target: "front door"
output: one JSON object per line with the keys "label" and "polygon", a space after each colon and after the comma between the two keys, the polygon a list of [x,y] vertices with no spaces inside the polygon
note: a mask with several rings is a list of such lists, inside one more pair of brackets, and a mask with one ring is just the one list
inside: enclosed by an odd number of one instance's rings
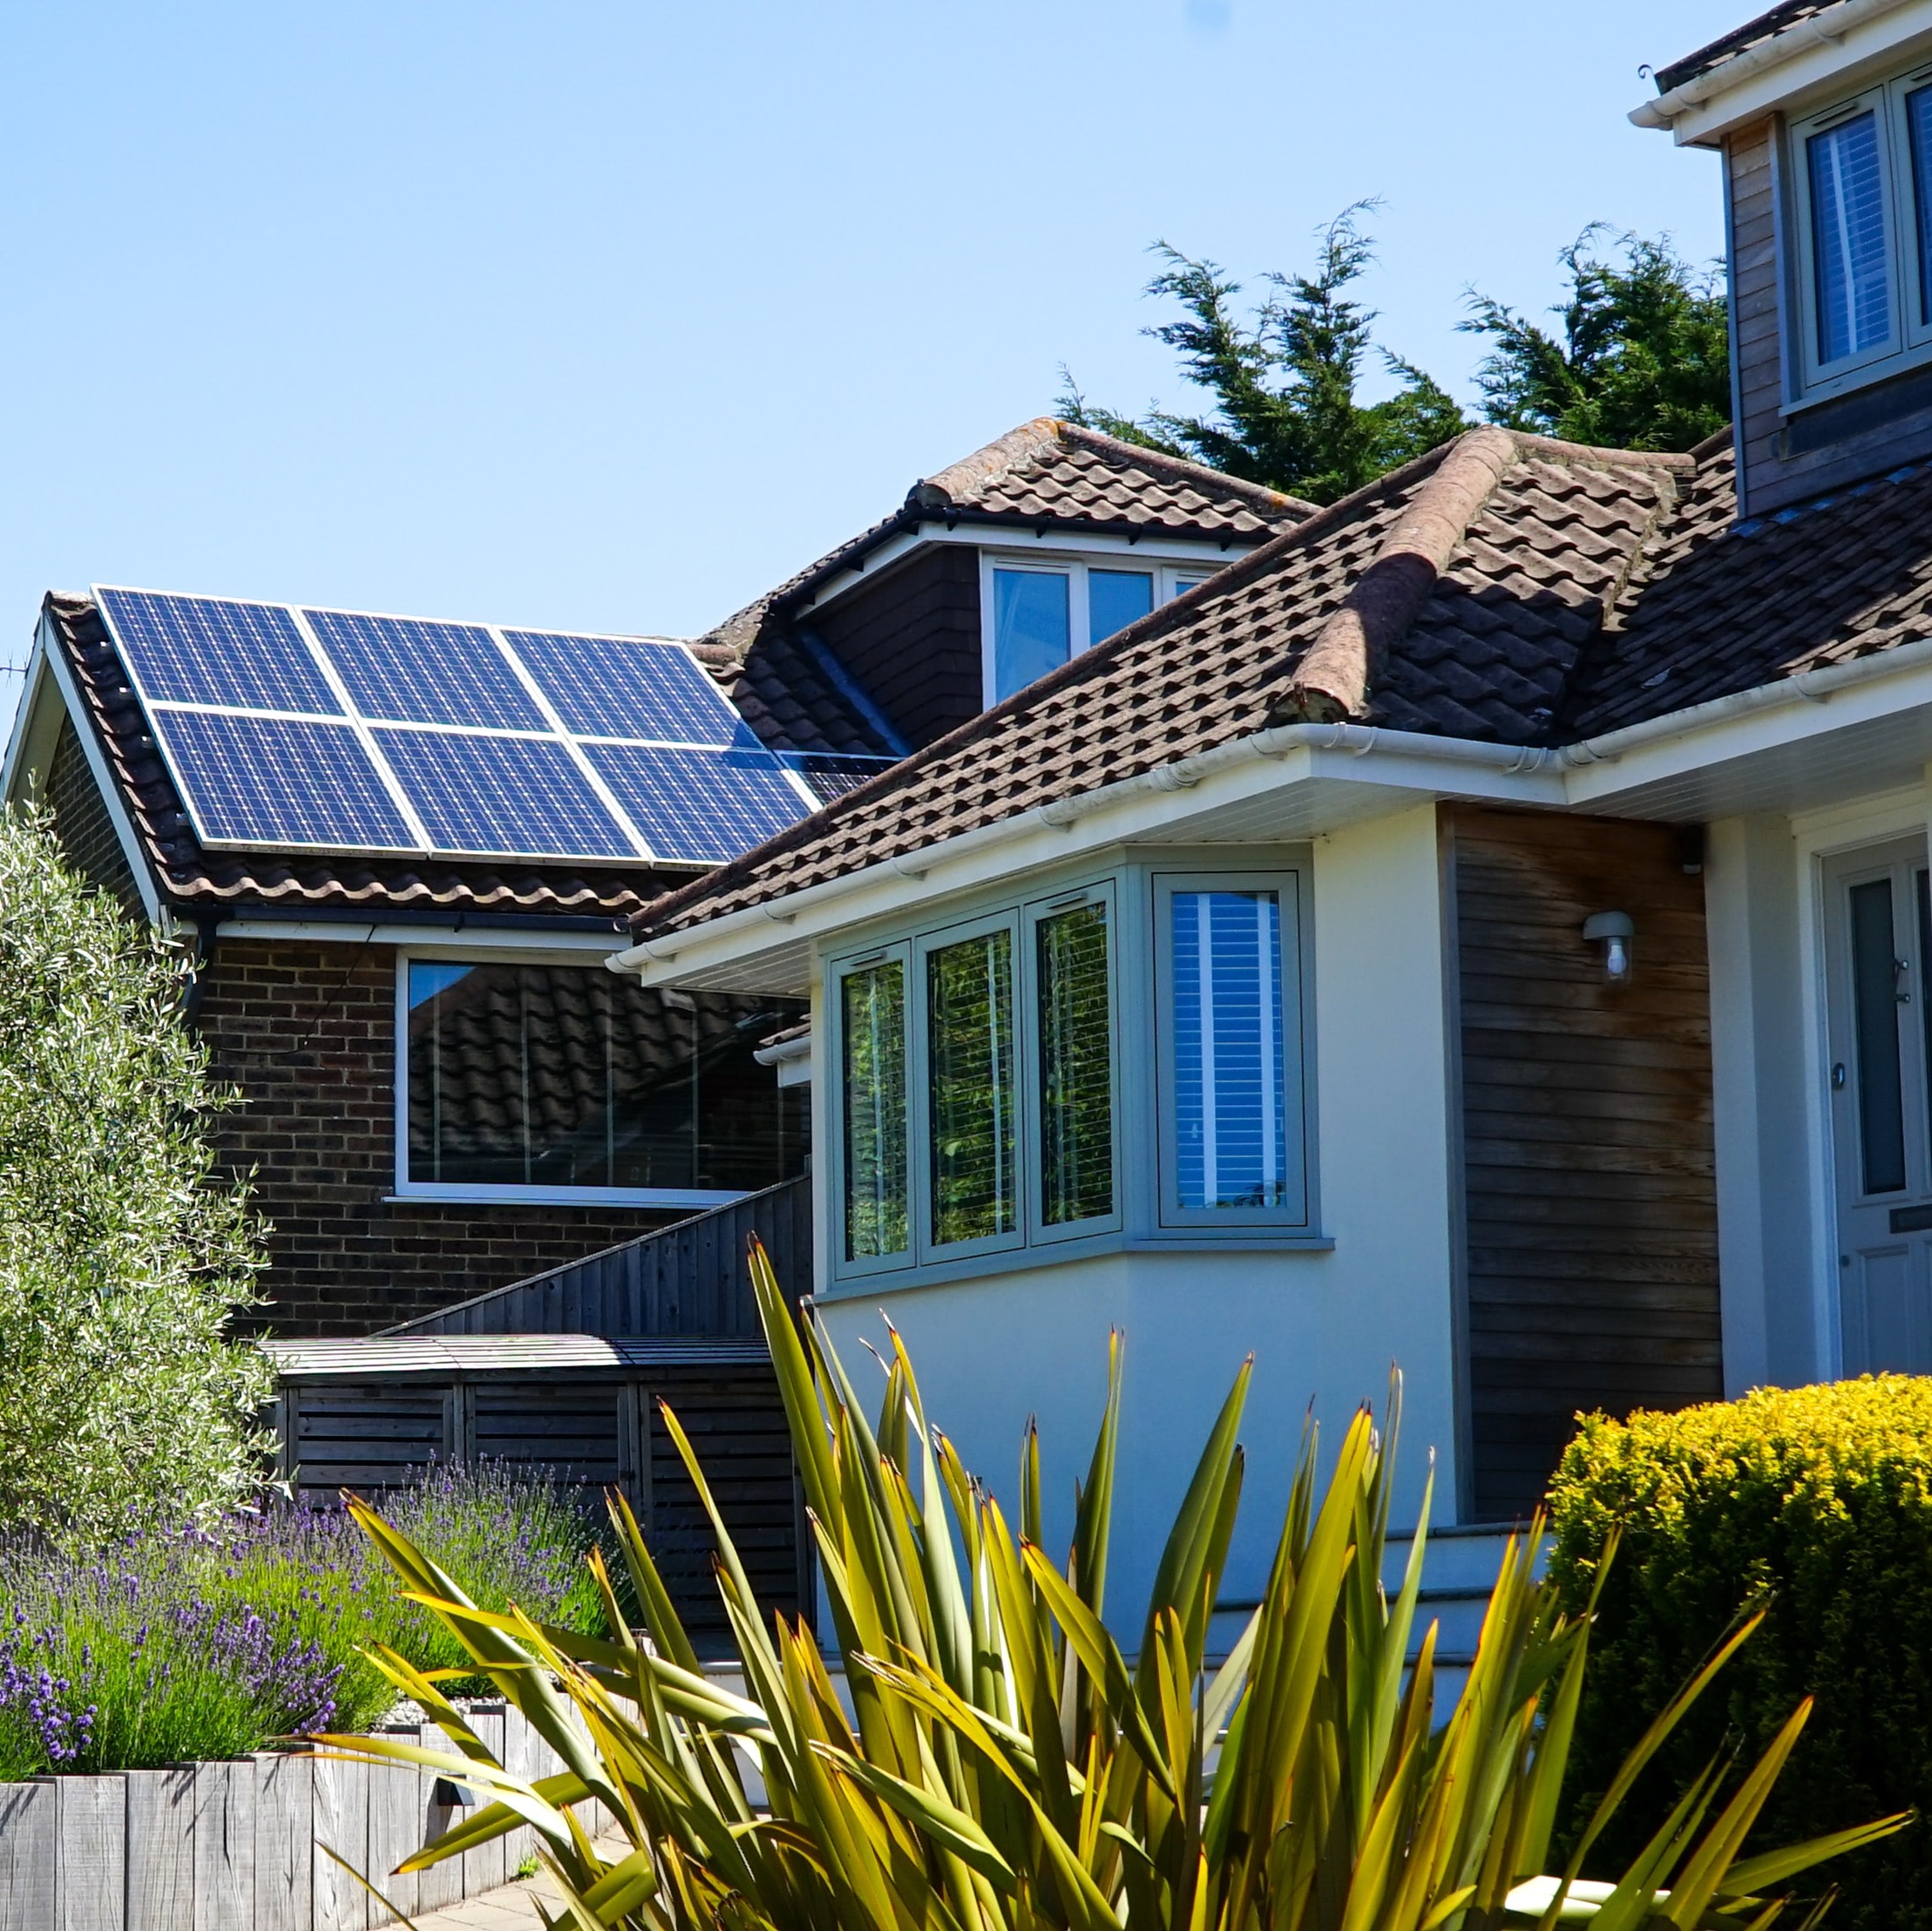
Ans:
{"label": "front door", "polygon": [[1928,1026],[1928,959],[1932,953],[1932,891],[1924,840],[1916,838],[1834,859],[1826,871],[1831,1065],[1829,1074],[1838,1203],[1838,1269],[1842,1372],[1932,1372],[1932,1033]]}

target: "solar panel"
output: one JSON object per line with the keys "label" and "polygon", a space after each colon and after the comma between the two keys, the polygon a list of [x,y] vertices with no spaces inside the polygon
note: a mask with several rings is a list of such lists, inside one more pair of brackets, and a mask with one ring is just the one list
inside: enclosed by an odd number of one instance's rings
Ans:
{"label": "solar panel", "polygon": [[376,738],[438,850],[469,855],[636,860],[640,856],[563,745],[553,738],[518,738],[378,727]]}
{"label": "solar panel", "polygon": [[604,636],[580,636],[515,630],[503,634],[570,730],[579,735],[727,747],[749,739],[746,728],[718,686],[680,645]]}
{"label": "solar panel", "polygon": [[343,711],[288,611],[279,606],[105,587],[97,594],[139,693],[146,700],[341,716]]}
{"label": "solar panel", "polygon": [[824,805],[858,787],[880,772],[892,768],[899,760],[888,756],[872,755],[812,752],[780,754],[784,762],[800,774]]}
{"label": "solar panel", "polygon": [[303,613],[326,650],[358,709],[365,717],[410,723],[464,725],[509,730],[546,730],[550,725],[485,628],[477,626],[308,609]]}
{"label": "solar panel", "polygon": [[171,710],[156,714],[154,721],[194,824],[204,843],[409,850],[417,842],[349,723]]}
{"label": "solar panel", "polygon": [[803,818],[807,810],[775,756],[765,751],[714,751],[592,742],[583,749],[657,857],[682,862],[719,863],[736,856]]}

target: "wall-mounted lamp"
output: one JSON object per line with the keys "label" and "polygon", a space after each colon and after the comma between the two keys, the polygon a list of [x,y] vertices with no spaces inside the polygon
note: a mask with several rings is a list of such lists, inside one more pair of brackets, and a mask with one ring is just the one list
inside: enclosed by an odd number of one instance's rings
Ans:
{"label": "wall-mounted lamp", "polygon": [[1606,979],[1614,986],[1628,982],[1633,967],[1631,947],[1635,934],[1634,923],[1630,915],[1619,910],[1592,914],[1582,927],[1584,942],[1602,945],[1603,969]]}

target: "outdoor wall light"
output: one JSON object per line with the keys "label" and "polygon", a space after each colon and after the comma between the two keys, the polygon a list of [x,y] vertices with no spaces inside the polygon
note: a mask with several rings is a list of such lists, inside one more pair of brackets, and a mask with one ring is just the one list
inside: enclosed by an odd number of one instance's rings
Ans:
{"label": "outdoor wall light", "polygon": [[1585,942],[1602,945],[1604,975],[1609,983],[1615,986],[1627,982],[1632,972],[1631,944],[1635,935],[1635,925],[1630,915],[1619,910],[1592,914],[1584,923],[1582,935]]}

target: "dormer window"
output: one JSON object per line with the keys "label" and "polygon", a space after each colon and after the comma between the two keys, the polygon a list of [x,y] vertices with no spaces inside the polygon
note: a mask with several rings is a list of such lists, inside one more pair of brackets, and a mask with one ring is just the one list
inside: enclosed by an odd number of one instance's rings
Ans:
{"label": "dormer window", "polygon": [[1102,642],[1163,603],[1205,580],[1210,567],[1143,562],[1129,552],[1116,559],[984,555],[982,586],[986,704],[998,703],[1069,660],[1070,654]]}
{"label": "dormer window", "polygon": [[1877,87],[1797,123],[1793,129],[1803,272],[1798,278],[1804,326],[1798,373],[1806,396],[1822,396],[1932,358],[1932,71],[1923,71]]}

